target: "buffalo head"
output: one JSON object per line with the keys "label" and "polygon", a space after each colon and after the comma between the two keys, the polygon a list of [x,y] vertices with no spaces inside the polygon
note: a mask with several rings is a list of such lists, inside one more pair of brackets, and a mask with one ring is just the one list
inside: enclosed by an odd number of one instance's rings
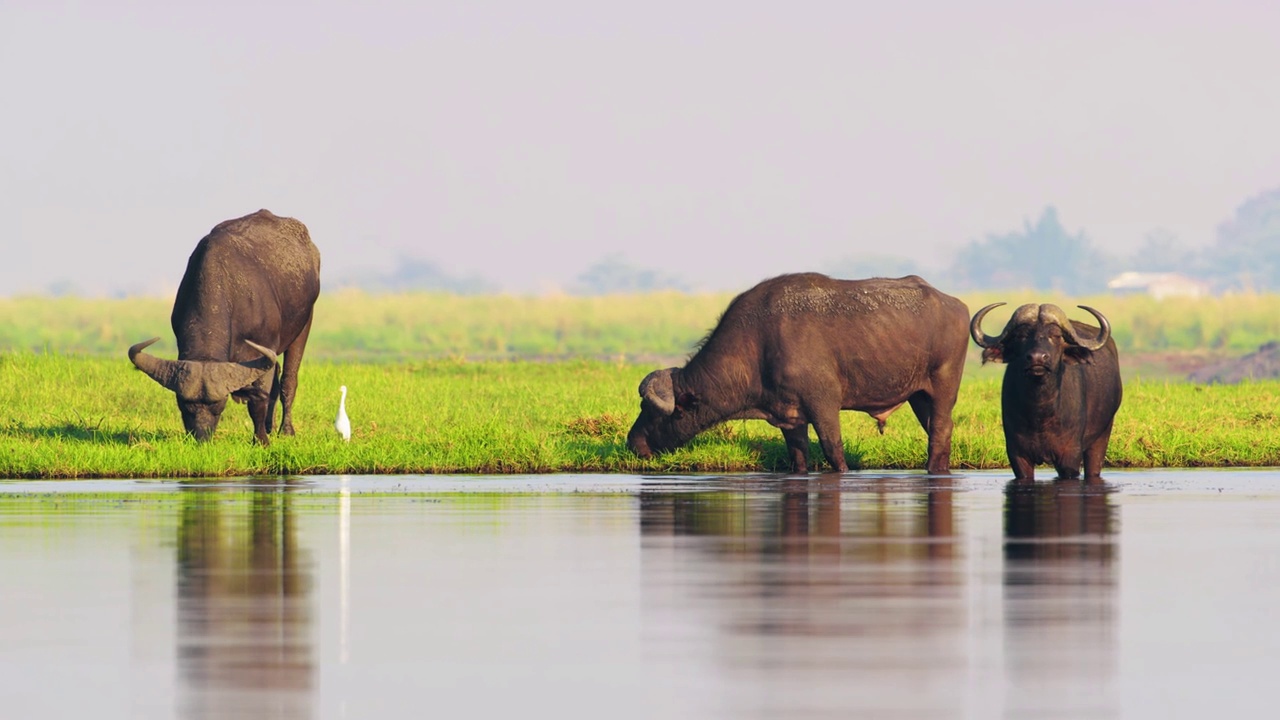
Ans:
{"label": "buffalo head", "polygon": [[273,371],[276,363],[276,352],[248,340],[244,341],[262,354],[262,358],[247,362],[164,360],[143,352],[145,348],[158,341],[157,337],[129,347],[128,356],[135,366],[161,385],[175,393],[185,429],[199,441],[207,440],[214,432],[231,393],[254,384]]}
{"label": "buffalo head", "polygon": [[1063,363],[1091,363],[1092,353],[1102,348],[1110,337],[1110,325],[1106,317],[1091,307],[1077,306],[1091,314],[1099,321],[1100,329],[1095,337],[1081,337],[1080,330],[1089,326],[1073,324],[1060,307],[1050,304],[1024,304],[1016,310],[1000,334],[994,337],[981,332],[981,323],[985,315],[994,308],[1006,304],[1002,302],[986,306],[976,313],[970,324],[970,331],[974,341],[983,349],[982,362],[1004,362],[1020,369],[1028,375],[1039,378],[1059,372]]}
{"label": "buffalo head", "polygon": [[628,434],[627,443],[632,452],[642,459],[648,459],[655,453],[667,452],[683,445],[695,436],[700,429],[692,413],[700,404],[697,396],[689,392],[681,392],[678,398],[675,389],[675,379],[680,372],[680,368],[668,368],[650,373],[640,382],[641,411]]}

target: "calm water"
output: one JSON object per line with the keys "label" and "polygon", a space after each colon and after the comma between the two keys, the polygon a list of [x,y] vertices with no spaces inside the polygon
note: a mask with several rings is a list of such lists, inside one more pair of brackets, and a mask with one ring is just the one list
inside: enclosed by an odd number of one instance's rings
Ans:
{"label": "calm water", "polygon": [[1042,481],[1030,487],[1008,486],[1004,473],[979,473],[947,481],[909,474],[802,480],[769,477],[661,478],[574,476],[515,478],[364,477],[263,479],[210,483],[130,482],[0,483],[0,715],[15,718],[416,718],[429,717],[684,718],[1064,718],[1270,716],[1280,655],[1280,471],[1116,471],[1102,488]]}

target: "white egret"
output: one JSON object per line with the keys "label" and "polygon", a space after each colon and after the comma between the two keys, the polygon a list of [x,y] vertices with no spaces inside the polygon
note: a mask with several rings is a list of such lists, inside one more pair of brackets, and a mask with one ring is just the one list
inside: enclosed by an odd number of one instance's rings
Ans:
{"label": "white egret", "polygon": [[345,401],[347,393],[347,387],[344,385],[340,387],[341,396],[340,403],[334,426],[337,431],[345,441],[349,441],[351,434],[351,425],[345,409]]}

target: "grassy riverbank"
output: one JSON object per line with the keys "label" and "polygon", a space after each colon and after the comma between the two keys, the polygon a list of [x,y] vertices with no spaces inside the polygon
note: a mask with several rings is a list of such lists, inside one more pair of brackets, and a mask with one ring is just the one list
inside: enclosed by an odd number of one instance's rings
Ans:
{"label": "grassy riverbank", "polygon": [[[635,387],[653,365],[579,360],[549,363],[443,360],[407,363],[305,362],[295,420],[299,434],[291,438],[276,437],[268,449],[251,444],[252,428],[243,405],[229,405],[213,441],[199,445],[184,435],[173,395],[133,369],[125,358],[91,358],[20,353],[0,355],[0,396],[8,405],[0,421],[0,478],[168,477],[266,474],[640,472],[772,471],[786,469],[785,451],[779,431],[760,421],[734,421],[705,434],[683,450],[646,462],[637,459],[625,448],[625,435],[639,406]],[[1137,380],[1129,382],[1107,459],[1112,467],[1280,466],[1280,382],[1263,382],[1232,386],[1205,386]],[[1000,366],[975,366],[962,389],[956,413],[953,468],[1007,468],[999,415]],[[843,413],[846,451],[853,469],[914,469],[924,466],[925,436],[907,407],[890,417],[885,435],[878,435],[872,420],[861,413]],[[355,430],[352,442],[343,444],[331,427],[341,383],[349,387],[348,409]]]}

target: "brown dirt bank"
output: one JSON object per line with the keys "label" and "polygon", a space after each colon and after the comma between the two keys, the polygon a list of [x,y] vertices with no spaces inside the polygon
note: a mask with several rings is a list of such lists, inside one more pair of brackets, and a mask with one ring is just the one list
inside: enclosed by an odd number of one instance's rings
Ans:
{"label": "brown dirt bank", "polygon": [[1204,365],[1189,372],[1186,378],[1195,382],[1208,383],[1234,384],[1246,380],[1280,379],[1280,342],[1272,341],[1263,345],[1256,351],[1240,357],[1225,359]]}

